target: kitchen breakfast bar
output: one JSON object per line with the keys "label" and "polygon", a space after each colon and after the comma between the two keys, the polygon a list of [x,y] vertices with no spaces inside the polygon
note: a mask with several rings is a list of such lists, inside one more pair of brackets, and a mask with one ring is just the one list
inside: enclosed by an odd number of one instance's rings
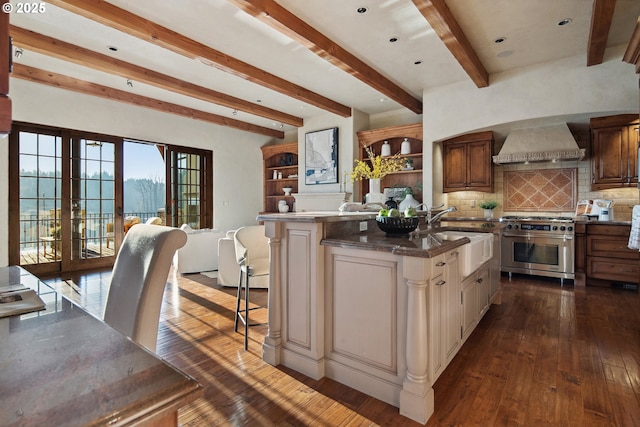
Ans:
{"label": "kitchen breakfast bar", "polygon": [[[427,229],[422,218],[420,228],[409,237],[389,237],[376,226],[375,213],[301,212],[282,214],[265,214],[257,217],[265,224],[265,233],[270,240],[271,260],[269,298],[269,329],[263,345],[263,359],[273,365],[283,365],[316,379],[328,377],[397,407],[402,415],[424,424],[434,411],[433,383],[450,362],[494,299],[498,298],[499,264],[491,249],[498,229],[490,224],[481,227],[469,225],[475,233],[451,232],[451,227]],[[490,242],[479,249],[483,256],[478,265],[469,269],[461,268],[470,262],[460,256],[476,242]]]}

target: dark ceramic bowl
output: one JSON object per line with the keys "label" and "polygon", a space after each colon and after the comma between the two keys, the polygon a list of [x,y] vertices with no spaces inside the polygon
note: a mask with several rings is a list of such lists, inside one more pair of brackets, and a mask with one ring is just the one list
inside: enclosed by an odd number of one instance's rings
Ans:
{"label": "dark ceramic bowl", "polygon": [[407,235],[418,227],[419,217],[412,217],[408,218],[400,217],[388,217],[376,216],[376,223],[380,229],[389,235],[394,236],[400,236]]}

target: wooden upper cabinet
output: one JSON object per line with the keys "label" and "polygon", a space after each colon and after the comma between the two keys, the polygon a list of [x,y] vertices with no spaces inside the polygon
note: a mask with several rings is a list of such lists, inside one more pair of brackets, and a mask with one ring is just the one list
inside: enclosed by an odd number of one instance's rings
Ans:
{"label": "wooden upper cabinet", "polygon": [[638,132],[638,114],[626,114],[625,115],[611,116],[591,119],[591,190],[598,190],[634,186],[638,183],[637,165],[638,159],[638,143],[639,139]]}
{"label": "wooden upper cabinet", "polygon": [[464,135],[442,142],[443,154],[443,192],[466,191],[472,191],[493,192],[493,165],[492,161],[493,133],[489,131]]}
{"label": "wooden upper cabinet", "polygon": [[0,12],[0,134],[9,132],[11,129],[12,114],[11,116],[11,101],[9,97],[9,74],[10,60],[9,23],[9,14]]}

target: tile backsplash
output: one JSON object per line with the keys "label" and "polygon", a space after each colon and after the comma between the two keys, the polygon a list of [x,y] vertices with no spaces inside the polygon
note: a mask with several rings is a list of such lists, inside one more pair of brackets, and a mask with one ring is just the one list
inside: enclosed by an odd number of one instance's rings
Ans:
{"label": "tile backsplash", "polygon": [[[456,206],[458,210],[457,216],[474,217],[483,217],[483,210],[477,206],[482,202],[488,200],[495,200],[500,204],[494,211],[494,218],[506,215],[521,215],[532,214],[546,216],[573,216],[575,212],[575,202],[573,201],[562,210],[539,208],[518,205],[514,200],[504,200],[510,195],[508,185],[511,176],[538,176],[536,188],[540,185],[539,177],[550,176],[557,176],[556,171],[571,169],[575,170],[573,177],[574,185],[577,190],[575,201],[585,199],[609,199],[614,201],[613,211],[615,220],[622,221],[630,221],[632,207],[639,203],[640,190],[636,187],[605,190],[599,191],[590,191],[590,161],[586,159],[581,161],[567,161],[552,163],[494,165],[494,193],[489,193],[466,191],[447,193],[445,197],[447,206]],[[558,193],[565,197],[571,197],[571,192],[565,187],[552,192],[552,186],[547,189],[549,198],[558,197]],[[505,175],[507,181],[505,185]]]}

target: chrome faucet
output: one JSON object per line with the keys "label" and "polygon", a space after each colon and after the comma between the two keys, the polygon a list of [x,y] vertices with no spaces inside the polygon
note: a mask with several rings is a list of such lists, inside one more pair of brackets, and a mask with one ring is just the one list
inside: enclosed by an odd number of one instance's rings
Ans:
{"label": "chrome faucet", "polygon": [[434,209],[438,209],[444,206],[444,204],[442,204],[438,206],[429,207],[426,203],[421,203],[415,208],[419,211],[421,207],[424,207],[427,212],[426,221],[428,225],[431,221],[432,210]]}
{"label": "chrome faucet", "polygon": [[457,211],[457,209],[455,206],[451,206],[451,207],[439,212],[432,217],[428,218],[427,224],[430,225],[433,223],[438,222],[442,216],[448,213]]}

